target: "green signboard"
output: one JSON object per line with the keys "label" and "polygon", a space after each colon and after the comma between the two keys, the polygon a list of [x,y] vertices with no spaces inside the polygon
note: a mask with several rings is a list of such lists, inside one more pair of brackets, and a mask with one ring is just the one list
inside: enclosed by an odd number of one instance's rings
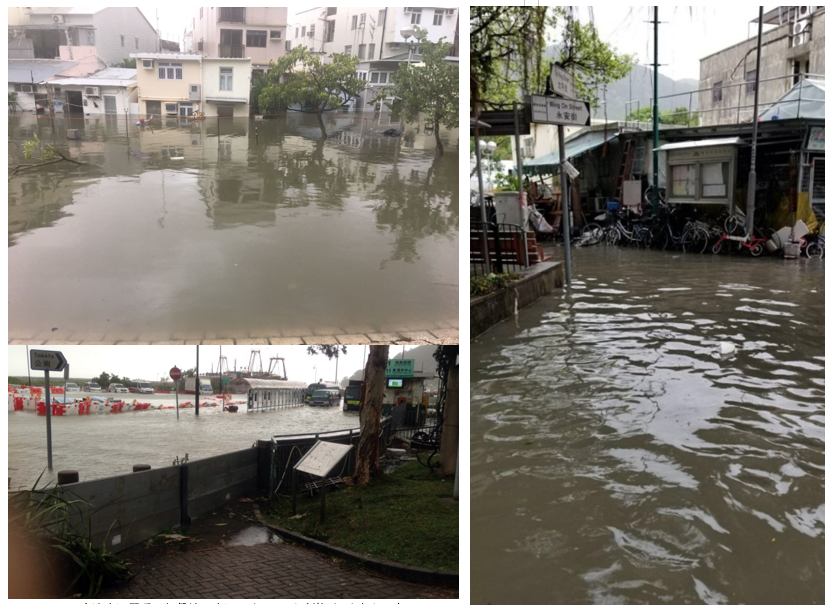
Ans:
{"label": "green signboard", "polygon": [[414,373],[414,360],[409,360],[393,359],[388,361],[386,373],[386,377],[404,378],[409,377],[413,377]]}
{"label": "green signboard", "polygon": [[221,381],[223,384],[227,384],[228,382],[228,377],[223,377],[222,376]]}

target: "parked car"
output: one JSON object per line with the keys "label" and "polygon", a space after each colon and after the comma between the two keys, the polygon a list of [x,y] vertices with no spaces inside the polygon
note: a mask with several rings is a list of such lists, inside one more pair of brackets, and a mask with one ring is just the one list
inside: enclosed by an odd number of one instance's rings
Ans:
{"label": "parked car", "polygon": [[125,385],[118,383],[111,383],[107,389],[107,392],[122,393],[128,393],[129,389]]}
{"label": "parked car", "polygon": [[74,392],[80,392],[80,387],[75,383],[71,382],[67,382],[65,385],[65,393]]}
{"label": "parked car", "polygon": [[323,406],[327,407],[339,404],[340,399],[339,390],[327,389],[318,389],[313,394],[308,404],[311,406]]}
{"label": "parked car", "polygon": [[83,390],[87,392],[102,392],[102,388],[98,383],[91,381],[84,383],[84,387]]}
{"label": "parked car", "polygon": [[151,383],[144,381],[135,381],[132,387],[129,388],[129,392],[135,393],[146,394],[154,394],[154,389]]}

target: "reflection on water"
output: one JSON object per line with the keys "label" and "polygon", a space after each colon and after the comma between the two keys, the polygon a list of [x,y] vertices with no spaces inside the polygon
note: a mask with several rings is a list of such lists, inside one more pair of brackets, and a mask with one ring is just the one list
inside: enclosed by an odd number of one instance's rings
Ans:
{"label": "reflection on water", "polygon": [[[131,473],[133,463],[150,464],[153,468],[169,466],[177,456],[182,459],[186,453],[191,461],[250,447],[259,439],[267,440],[274,435],[301,434],[359,428],[359,417],[355,414],[345,413],[338,407],[320,408],[305,406],[264,413],[244,413],[245,406],[237,413],[223,412],[220,406],[201,409],[197,419],[193,407],[180,409],[180,416],[177,421],[175,409],[56,417],[51,422],[54,468],[52,472],[46,471],[47,461],[45,419],[33,412],[9,412],[9,475],[14,486],[31,486],[43,471],[42,482],[55,481],[58,471],[65,469],[78,470],[82,480]],[[175,395],[140,395],[138,401],[175,406]],[[194,396],[181,394],[180,404],[193,400]]]}
{"label": "reflection on water", "polygon": [[[647,603],[766,604],[823,602],[825,392],[823,261],[791,262],[677,255],[599,247],[579,250],[572,290],[551,295],[521,313],[518,328],[509,321],[486,333],[472,348],[471,455],[472,603]],[[723,341],[737,345],[734,355],[721,355]]]}
{"label": "reflection on water", "polygon": [[[323,139],[314,116],[295,115],[276,120],[161,121],[145,129],[110,120],[85,120],[70,126],[82,129],[80,141],[65,141],[65,125],[59,126],[57,140],[82,166],[57,165],[21,173],[9,181],[10,338],[56,337],[50,330],[58,326],[61,337],[91,340],[158,340],[401,331],[457,325],[458,201],[458,157],[456,137],[443,158],[435,155],[433,137],[408,132],[404,137],[388,137],[371,131],[390,126],[358,117],[326,117],[327,139]],[[10,140],[18,147],[36,132],[43,142],[52,142],[51,129],[46,121],[25,117],[10,121]]]}

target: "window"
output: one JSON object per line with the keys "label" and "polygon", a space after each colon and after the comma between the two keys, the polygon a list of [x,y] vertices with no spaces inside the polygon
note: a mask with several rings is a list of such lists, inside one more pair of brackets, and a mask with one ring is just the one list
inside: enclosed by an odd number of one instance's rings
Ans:
{"label": "window", "polygon": [[275,40],[281,40],[282,38],[282,34],[281,30],[271,30],[270,33],[270,39]]}
{"label": "window", "polygon": [[380,72],[380,76],[379,83],[386,83],[387,81],[387,73],[385,72]]}
{"label": "window", "polygon": [[365,72],[357,72],[358,78],[363,81],[366,81],[367,77],[367,73]]}
{"label": "window", "polygon": [[368,47],[368,60],[373,60],[374,58],[375,44],[369,44]]}
{"label": "window", "polygon": [[203,51],[203,39],[197,43],[197,50],[199,51]]}
{"label": "window", "polygon": [[193,116],[193,103],[180,102],[179,105],[179,116],[183,117]]}
{"label": "window", "polygon": [[304,26],[302,26],[301,31],[301,37],[305,37],[306,33],[306,27]]}
{"label": "window", "polygon": [[356,15],[355,14],[352,18],[352,24],[351,29],[353,30],[357,28],[358,20],[358,16]]}
{"label": "window", "polygon": [[379,81],[379,72],[372,72],[371,75],[370,81],[373,83],[378,83]]}
{"label": "window", "polygon": [[358,46],[358,58],[362,60],[365,59],[366,44],[362,44]]}
{"label": "window", "polygon": [[224,91],[232,91],[232,80],[233,68],[229,67],[221,67],[220,71],[219,90]]}
{"label": "window", "polygon": [[158,79],[175,80],[183,80],[183,72],[182,63],[159,62],[158,75]]}
{"label": "window", "polygon": [[385,9],[378,11],[378,25],[382,26],[385,25],[386,11]]}
{"label": "window", "polygon": [[200,8],[200,20],[203,19],[203,8]]}
{"label": "window", "polygon": [[245,22],[245,7],[224,7],[219,9],[220,10],[219,21],[243,23]]}
{"label": "window", "polygon": [[172,113],[177,112],[177,103],[165,103],[165,112],[167,112]]}
{"label": "window", "polygon": [[247,31],[246,43],[248,47],[252,47],[263,48],[267,46],[267,31],[251,30]]}
{"label": "window", "polygon": [[325,24],[325,39],[324,37],[325,42],[333,42],[336,22],[334,21],[326,21]]}
{"label": "window", "polygon": [[696,164],[689,164],[687,165],[676,165],[671,167],[671,197],[675,197],[696,198]]}
{"label": "window", "polygon": [[138,49],[139,47],[139,38],[137,37],[135,37],[135,48]]}
{"label": "window", "polygon": [[86,32],[87,44],[91,46],[95,46],[95,34],[94,30],[87,30]]}
{"label": "window", "polygon": [[441,26],[443,22],[443,18],[444,12],[442,9],[435,9],[435,11],[433,19],[433,25],[437,26]]}
{"label": "window", "polygon": [[124,47],[125,45],[125,37],[124,35],[120,35],[121,46]]}
{"label": "window", "polygon": [[361,15],[360,13],[360,20],[359,22],[361,26],[364,26],[366,19],[366,13],[362,13]]}
{"label": "window", "polygon": [[295,39],[299,38],[299,31],[300,31],[298,27],[296,28],[295,29]]}
{"label": "window", "polygon": [[344,54],[349,57],[352,56],[352,48],[354,48],[350,45],[346,45],[348,46],[345,46]]}
{"label": "window", "polygon": [[326,12],[326,16],[333,16],[337,14],[337,7],[327,7]]}
{"label": "window", "polygon": [[411,24],[419,25],[421,23],[421,19],[422,9],[420,8],[411,8]]}
{"label": "window", "polygon": [[745,78],[747,83],[746,88],[747,93],[754,93],[756,89],[755,87],[756,81],[756,74],[757,74],[756,70],[751,70],[746,72]]}
{"label": "window", "polygon": [[702,198],[727,198],[727,185],[729,178],[729,162],[718,162],[716,163],[706,163],[701,165],[702,189]]}
{"label": "window", "polygon": [[722,90],[723,82],[718,82],[713,84],[712,97],[713,103],[722,102],[723,98],[723,88]]}

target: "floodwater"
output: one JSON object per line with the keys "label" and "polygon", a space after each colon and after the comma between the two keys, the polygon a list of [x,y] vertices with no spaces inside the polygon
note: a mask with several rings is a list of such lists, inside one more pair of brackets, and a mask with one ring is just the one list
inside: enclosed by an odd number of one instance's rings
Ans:
{"label": "floodwater", "polygon": [[[55,482],[59,470],[79,470],[81,481],[130,473],[134,464],[150,464],[153,468],[170,466],[176,457],[183,459],[186,453],[191,461],[251,447],[258,440],[266,440],[275,435],[302,434],[359,428],[358,412],[344,412],[338,407],[316,407],[304,406],[247,414],[243,405],[237,413],[223,412],[220,407],[200,408],[198,419],[193,408],[180,409],[177,421],[175,409],[53,417],[51,423],[53,450],[53,472],[45,471],[42,482]],[[13,487],[31,487],[47,466],[46,418],[33,412],[8,412],[9,457],[8,468]],[[119,399],[175,406],[175,395],[142,395],[120,394]],[[179,404],[194,400],[194,395],[179,394]],[[244,397],[236,395],[231,403],[244,402]]]}
{"label": "floodwater", "polygon": [[[57,147],[84,166],[61,164],[21,172],[9,180],[9,335],[10,339],[118,342],[245,338],[398,332],[458,326],[458,136],[444,137],[445,156],[436,157],[433,135],[424,134],[423,124],[407,125],[406,135],[395,139],[372,131],[400,126],[385,116],[346,114],[325,117],[327,139],[323,139],[316,117],[296,114],[268,120],[229,119],[200,121],[156,120],[151,130],[120,120],[58,119]],[[21,161],[21,145],[36,133],[44,144],[54,141],[49,120],[26,117],[9,119],[12,158]],[[66,140],[65,129],[80,128],[83,141]]]}
{"label": "floodwater", "polygon": [[[741,259],[598,247],[575,250],[575,277],[570,291],[559,291],[521,312],[517,323],[505,322],[473,342],[471,384],[471,602],[478,604],[534,603],[607,604],[681,603],[774,605],[824,603],[825,271],[821,260]],[[723,342],[737,346],[734,355],[721,355]]]}

